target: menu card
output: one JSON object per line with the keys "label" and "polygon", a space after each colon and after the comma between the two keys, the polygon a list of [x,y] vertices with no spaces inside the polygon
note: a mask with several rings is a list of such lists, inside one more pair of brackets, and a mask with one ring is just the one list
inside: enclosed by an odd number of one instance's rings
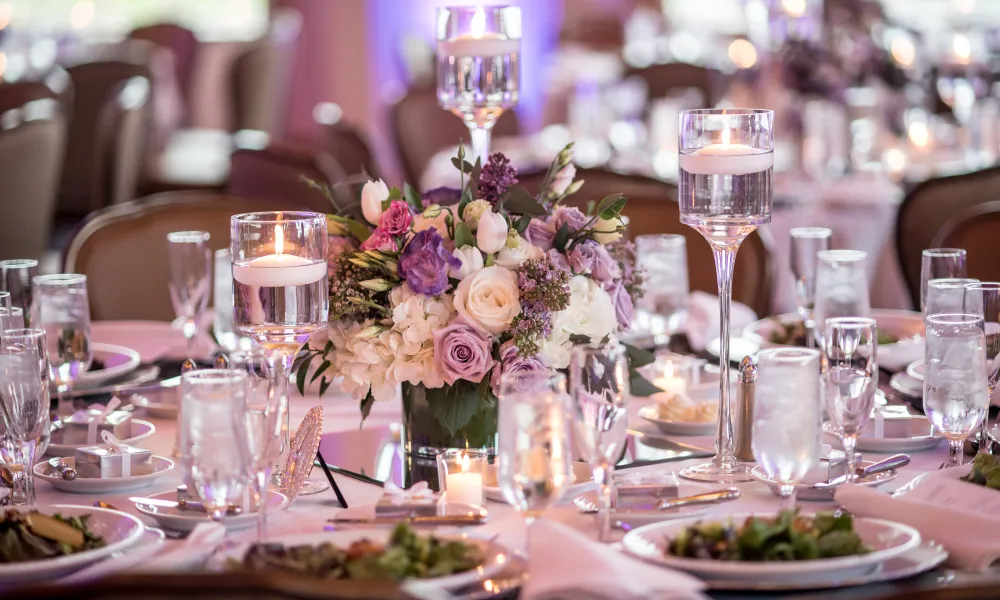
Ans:
{"label": "menu card", "polygon": [[1000,491],[973,483],[960,480],[942,477],[929,477],[922,481],[904,496],[905,500],[927,503],[1000,520]]}

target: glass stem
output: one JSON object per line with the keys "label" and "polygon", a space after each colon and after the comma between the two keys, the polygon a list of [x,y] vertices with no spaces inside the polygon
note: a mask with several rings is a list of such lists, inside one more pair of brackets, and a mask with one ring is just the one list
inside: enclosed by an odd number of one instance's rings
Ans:
{"label": "glass stem", "polygon": [[796,492],[795,485],[783,483],[779,488],[779,493],[781,500],[781,510],[791,510],[796,508]]}
{"label": "glass stem", "polygon": [[487,127],[470,121],[468,125],[470,131],[471,145],[471,151],[470,162],[474,164],[477,158],[481,160],[481,164],[484,166],[488,163],[491,137],[491,127]]}
{"label": "glass stem", "polygon": [[266,500],[268,483],[271,468],[268,466],[257,471],[255,475],[255,493],[258,513],[257,528],[257,543],[265,543],[267,539],[267,504]]}
{"label": "glass stem", "polygon": [[843,436],[842,443],[845,454],[847,466],[847,483],[854,483],[856,478],[856,459],[855,455],[856,451],[857,434],[846,434]]}
{"label": "glass stem", "polygon": [[611,513],[614,503],[614,487],[612,474],[610,464],[603,463],[594,469],[594,478],[598,486],[599,500],[598,508],[599,528],[599,541],[607,541],[611,528]]}
{"label": "glass stem", "polygon": [[988,387],[987,406],[983,419],[979,434],[978,454],[991,454],[991,448],[992,444],[989,435],[990,401],[995,390],[995,386]]}
{"label": "glass stem", "polygon": [[284,419],[280,426],[281,447],[277,454],[274,475],[279,480],[283,476],[281,471],[290,446],[289,417],[289,410],[281,410],[276,407],[288,405],[288,385],[291,368],[294,358],[294,353],[290,354],[281,349],[277,349],[268,353],[268,359],[272,382],[269,392],[270,397],[269,404],[277,413],[273,417]]}
{"label": "glass stem", "polygon": [[963,448],[963,444],[964,440],[960,439],[949,439],[949,467],[961,466],[962,462]]}
{"label": "glass stem", "polygon": [[12,504],[22,506],[34,506],[36,503],[35,488],[33,476],[33,469],[36,445],[36,441],[32,440],[20,446],[20,472],[11,469],[13,476],[13,487],[11,491]]}
{"label": "glass stem", "polygon": [[70,387],[68,383],[64,382],[57,383],[57,412],[59,417],[68,416],[74,413],[73,400],[69,396]]}
{"label": "glass stem", "polygon": [[716,454],[712,462],[716,468],[723,471],[732,470],[735,466],[734,447],[729,395],[730,363],[730,312],[732,292],[732,282],[735,259],[739,243],[723,246],[712,245],[717,274],[717,282],[719,293],[720,319],[720,385],[718,433],[716,443]]}

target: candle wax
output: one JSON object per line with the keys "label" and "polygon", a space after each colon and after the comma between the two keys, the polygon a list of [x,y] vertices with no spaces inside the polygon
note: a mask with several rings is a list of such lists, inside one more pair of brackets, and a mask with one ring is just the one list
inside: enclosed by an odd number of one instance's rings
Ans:
{"label": "candle wax", "polygon": [[317,282],[327,274],[327,266],[325,262],[319,261],[313,261],[299,256],[283,254],[261,256],[245,264],[233,263],[233,278],[241,284],[262,287],[280,287],[306,285]]}
{"label": "candle wax", "polygon": [[679,157],[679,167],[689,173],[699,175],[740,175],[764,171],[773,167],[773,153],[759,150],[743,144],[713,144],[697,150],[689,154],[681,153]]}
{"label": "candle wax", "polygon": [[499,56],[518,53],[520,49],[520,39],[508,39],[498,34],[492,33],[486,33],[479,35],[465,34],[437,42],[437,55],[442,56]]}
{"label": "candle wax", "polygon": [[483,504],[483,478],[481,473],[475,472],[461,472],[457,473],[448,473],[446,479],[446,488],[447,498],[449,502],[465,503],[479,506]]}
{"label": "candle wax", "polygon": [[685,393],[687,383],[682,377],[668,376],[662,376],[654,379],[653,385],[668,393],[676,395],[677,394]]}

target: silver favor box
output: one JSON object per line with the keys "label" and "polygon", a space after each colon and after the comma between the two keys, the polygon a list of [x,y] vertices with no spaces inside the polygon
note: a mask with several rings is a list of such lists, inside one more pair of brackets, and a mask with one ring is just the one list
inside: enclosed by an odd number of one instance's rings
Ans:
{"label": "silver favor box", "polygon": [[78,413],[62,419],[62,434],[61,443],[67,445],[98,444],[101,440],[101,432],[110,430],[120,441],[131,437],[131,427],[132,413],[127,411],[115,411],[111,413],[101,422],[97,424],[96,438],[88,441],[88,433],[91,421],[99,419],[102,412],[96,409],[90,409],[85,416]]}
{"label": "silver favor box", "polygon": [[436,494],[432,497],[426,498],[411,498],[401,499],[385,493],[376,504],[375,511],[376,517],[405,515],[406,516],[437,516],[443,514],[446,501],[445,498],[446,494]]}
{"label": "silver favor box", "polygon": [[105,445],[96,445],[75,449],[75,467],[78,477],[89,478],[105,478],[122,477],[123,469],[123,460],[127,460],[129,465],[129,476],[145,475],[153,472],[152,454],[149,450],[127,445],[120,445],[113,449]]}
{"label": "silver favor box", "polygon": [[679,494],[679,483],[675,474],[669,473],[665,475],[661,474],[653,478],[617,478],[614,490],[613,507],[621,509],[654,509],[659,502],[663,500],[677,498]]}

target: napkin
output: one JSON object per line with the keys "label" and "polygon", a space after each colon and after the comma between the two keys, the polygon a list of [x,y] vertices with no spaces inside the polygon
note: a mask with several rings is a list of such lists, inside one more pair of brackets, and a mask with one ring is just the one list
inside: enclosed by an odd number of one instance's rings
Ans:
{"label": "napkin", "polygon": [[[690,297],[689,311],[685,331],[693,349],[702,351],[709,341],[720,336],[719,300],[717,296],[700,291],[694,291]],[[731,304],[730,316],[731,320],[730,332],[732,337],[740,337],[744,328],[758,319],[752,308],[735,301]]]}
{"label": "napkin", "polygon": [[521,594],[522,600],[552,600],[566,598],[577,600],[634,600],[644,599],[673,600],[706,598],[699,592],[707,587],[703,582],[689,575],[641,562],[594,540],[563,524],[540,518],[531,525],[528,548],[530,563],[528,577]]}
{"label": "napkin", "polygon": [[[919,531],[923,539],[937,541],[949,552],[948,565],[967,570],[986,570],[991,564],[1000,560],[1000,536],[985,532],[1000,532],[1000,518],[967,510],[961,510],[939,502],[934,503],[908,499],[904,496],[895,498],[871,488],[854,485],[839,486],[835,494],[835,500],[845,509],[858,516],[883,519],[910,525]],[[923,484],[949,488],[974,485],[959,480],[941,477]],[[964,496],[968,488],[951,491]]]}
{"label": "napkin", "polygon": [[135,570],[146,572],[181,571],[190,570],[203,564],[210,558],[220,544],[225,540],[226,530],[224,524],[212,522],[205,522],[197,525],[184,540],[177,542],[168,542],[163,545],[163,549],[150,559],[143,562],[140,568]]}

